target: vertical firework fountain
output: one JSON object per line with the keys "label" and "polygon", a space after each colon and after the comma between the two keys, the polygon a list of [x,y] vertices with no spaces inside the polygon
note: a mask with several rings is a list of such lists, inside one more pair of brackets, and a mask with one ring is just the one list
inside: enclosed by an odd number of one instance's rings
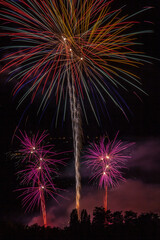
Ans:
{"label": "vertical firework fountain", "polygon": [[50,196],[55,199],[54,195],[56,194],[56,189],[53,183],[52,177],[56,174],[55,166],[58,164],[63,164],[63,161],[55,159],[56,153],[52,151],[53,145],[44,145],[43,141],[47,136],[44,131],[41,135],[38,134],[30,138],[26,133],[24,135],[21,131],[21,137],[18,137],[21,142],[21,149],[17,152],[15,156],[19,158],[24,165],[24,169],[17,172],[20,177],[20,182],[22,185],[26,185],[28,186],[17,190],[23,192],[20,196],[23,197],[22,203],[26,210],[30,210],[37,204],[41,206],[42,215],[43,219],[44,227],[47,227],[47,218],[46,209],[45,196],[46,194]]}
{"label": "vertical firework fountain", "polygon": [[124,181],[125,179],[122,175],[121,169],[125,168],[126,160],[130,158],[130,156],[128,153],[127,149],[132,146],[133,146],[134,143],[128,143],[126,144],[121,141],[116,140],[117,135],[113,141],[108,141],[105,145],[105,138],[103,137],[98,144],[94,142],[87,148],[85,157],[86,161],[85,162],[90,169],[91,167],[92,175],[91,180],[95,179],[99,179],[99,187],[104,187],[105,191],[104,200],[104,208],[106,212],[108,208],[107,200],[108,202],[108,187],[113,187],[117,185],[118,185],[119,181]]}
{"label": "vertical firework fountain", "polygon": [[40,179],[42,172],[44,172],[43,166],[42,161],[44,161],[41,156],[38,156],[38,161],[39,165],[37,167],[38,174],[37,175],[38,186],[40,197],[41,207],[43,219],[44,227],[47,227],[47,222],[46,207],[44,193],[45,188],[44,185],[45,184],[43,180],[42,178],[42,180]]}
{"label": "vertical firework fountain", "polygon": [[80,171],[79,169],[80,165],[79,160],[80,160],[81,142],[82,131],[81,126],[81,118],[80,109],[80,105],[76,98],[73,80],[71,85],[69,77],[68,75],[68,87],[69,91],[70,107],[72,123],[73,137],[74,151],[75,165],[75,169],[76,187],[76,208],[78,213],[78,217],[79,217],[80,197],[80,190],[81,186],[80,179]]}
{"label": "vertical firework fountain", "polygon": [[81,128],[80,110],[80,105],[75,103],[74,102],[75,105],[71,111],[71,112],[73,111],[72,125],[73,131],[73,138],[74,150],[75,166],[75,170],[76,188],[76,208],[78,213],[78,217],[79,217],[80,199],[80,190],[81,186],[80,177],[80,160],[81,142],[81,133],[82,135]]}
{"label": "vertical firework fountain", "polygon": [[[81,141],[82,134],[81,119],[81,113],[79,101],[77,100],[75,91],[74,80],[71,76],[72,76],[70,73],[71,69],[70,68],[69,62],[67,62],[67,67],[66,65],[67,73],[67,83],[69,95],[70,108],[72,125],[73,140],[74,152],[75,166],[75,170],[76,190],[76,208],[78,213],[78,217],[80,217],[79,213],[80,209],[80,190],[81,186],[80,177],[80,161]],[[73,60],[73,55],[72,50],[69,45],[69,50],[65,40],[67,39],[63,38],[65,43],[66,52],[66,56],[67,58],[71,58],[71,64]],[[69,52],[70,50],[70,56],[68,56]]]}
{"label": "vertical firework fountain", "polygon": [[47,223],[46,208],[44,194],[44,186],[43,185],[39,183],[39,189],[40,195],[41,205],[42,213],[43,217],[44,227],[47,227]]}

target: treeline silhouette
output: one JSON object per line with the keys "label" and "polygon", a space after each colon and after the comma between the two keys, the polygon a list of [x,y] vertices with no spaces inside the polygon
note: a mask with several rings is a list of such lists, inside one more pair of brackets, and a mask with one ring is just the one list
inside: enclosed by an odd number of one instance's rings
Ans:
{"label": "treeline silhouette", "polygon": [[35,224],[31,226],[8,222],[0,222],[0,239],[3,240],[33,240],[31,239],[38,240],[90,240],[121,240],[119,239],[128,240],[160,240],[160,215],[153,213],[143,213],[138,216],[136,212],[130,211],[126,211],[123,215],[121,211],[117,211],[112,213],[111,210],[105,211],[103,207],[95,207],[93,214],[93,219],[91,222],[90,216],[85,209],[81,211],[81,215],[79,220],[78,217],[77,210],[75,209],[71,212],[70,217],[70,221],[69,225],[63,229],[52,227],[54,228],[49,227],[45,228]]}

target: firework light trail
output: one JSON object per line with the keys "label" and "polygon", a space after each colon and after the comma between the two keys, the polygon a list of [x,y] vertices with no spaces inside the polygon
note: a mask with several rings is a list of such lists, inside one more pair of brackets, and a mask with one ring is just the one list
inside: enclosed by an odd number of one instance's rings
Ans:
{"label": "firework light trail", "polygon": [[20,159],[20,162],[24,165],[24,169],[17,172],[19,177],[21,185],[26,185],[28,186],[17,190],[22,192],[19,197],[23,197],[22,205],[25,207],[27,212],[36,206],[36,204],[41,205],[41,209],[43,218],[44,226],[47,227],[47,217],[46,213],[45,194],[50,196],[56,200],[54,196],[56,193],[57,188],[54,186],[52,178],[58,174],[56,167],[59,164],[64,164],[63,161],[55,158],[57,153],[53,152],[53,145],[44,145],[43,141],[45,140],[48,135],[44,131],[41,135],[38,133],[30,138],[25,131],[24,135],[21,131],[21,137],[17,136],[21,143],[21,149],[15,153],[16,158]]}
{"label": "firework light trail", "polygon": [[125,168],[126,162],[130,157],[130,156],[127,151],[129,147],[133,146],[134,143],[124,143],[120,140],[117,140],[117,134],[113,141],[110,141],[109,138],[107,143],[105,143],[105,139],[103,136],[100,140],[98,144],[94,142],[86,149],[85,160],[86,158],[85,164],[91,169],[92,173],[92,174],[91,180],[99,180],[99,187],[102,188],[104,187],[105,191],[104,202],[104,207],[107,212],[107,209],[108,187],[112,187],[118,185],[119,181],[123,181],[125,180],[123,176],[122,175],[121,169]]}
{"label": "firework light trail", "polygon": [[[135,75],[135,68],[148,61],[146,56],[143,53],[136,50],[136,45],[140,45],[136,41],[137,35],[151,31],[145,31],[133,32],[132,27],[140,22],[133,21],[132,17],[150,8],[146,7],[138,12],[131,15],[122,16],[122,8],[115,10],[110,9],[113,1],[97,0],[93,0],[87,1],[83,0],[45,0],[41,1],[37,0],[21,0],[17,1],[9,0],[1,0],[1,10],[0,17],[3,22],[2,28],[3,32],[1,36],[10,36],[17,44],[3,49],[12,51],[1,60],[5,63],[0,73],[9,70],[10,74],[10,81],[16,80],[16,84],[14,89],[13,94],[18,94],[22,89],[25,93],[19,102],[18,106],[24,102],[30,94],[32,103],[36,97],[42,96],[38,112],[41,110],[44,112],[49,102],[54,98],[57,105],[56,124],[58,123],[59,112],[60,108],[64,109],[63,120],[65,120],[67,105],[69,100],[72,123],[75,165],[76,179],[76,207],[79,213],[80,185],[80,179],[79,164],[81,145],[82,128],[81,125],[81,110],[84,114],[85,118],[88,124],[87,111],[85,101],[90,106],[98,124],[100,121],[99,109],[102,109],[108,101],[108,98],[125,114],[128,108],[124,100],[118,92],[119,89],[126,91],[142,91],[139,77]],[[28,85],[28,91],[25,90]]]}

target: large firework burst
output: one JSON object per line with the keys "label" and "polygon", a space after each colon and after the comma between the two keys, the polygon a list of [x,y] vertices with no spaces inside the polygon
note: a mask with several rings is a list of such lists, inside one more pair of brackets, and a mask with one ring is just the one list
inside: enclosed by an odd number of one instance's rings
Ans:
{"label": "large firework burst", "polygon": [[[88,1],[84,0],[42,0],[21,0],[17,1],[9,0],[1,0],[1,19],[5,22],[4,27],[4,35],[10,36],[17,44],[11,47],[14,51],[3,58],[6,63],[1,71],[10,70],[11,75],[10,80],[17,79],[13,94],[17,93],[26,86],[29,88],[19,102],[20,105],[31,93],[32,102],[37,95],[42,95],[42,100],[39,109],[44,110],[49,101],[51,96],[56,95],[57,113],[56,123],[58,121],[58,117],[60,106],[64,108],[64,118],[65,120],[66,107],[69,98],[72,123],[76,177],[76,208],[79,209],[80,189],[80,182],[79,163],[81,144],[81,107],[87,121],[87,115],[84,100],[87,100],[98,122],[99,118],[97,103],[101,102],[102,104],[106,102],[105,96],[111,99],[118,108],[124,113],[125,104],[118,92],[119,88],[126,90],[127,86],[142,91],[140,88],[139,77],[136,76],[133,69],[146,62],[144,54],[135,50],[134,46],[139,43],[135,42],[135,36],[146,31],[140,32],[131,32],[132,26],[138,23],[129,19],[137,14],[121,16],[122,8],[115,10],[111,10],[110,6],[113,1],[99,0],[92,0]],[[138,13],[145,11],[145,8]]]}
{"label": "large firework burst", "polygon": [[99,183],[99,187],[104,187],[105,191],[104,206],[105,210],[107,210],[107,191],[108,187],[112,187],[116,185],[121,181],[125,180],[123,176],[122,175],[121,169],[125,168],[126,164],[126,160],[130,158],[130,156],[126,150],[134,144],[135,143],[123,143],[121,140],[117,141],[117,135],[113,141],[108,140],[107,144],[106,142],[105,144],[105,137],[101,138],[98,144],[94,142],[87,148],[85,156],[86,161],[85,162],[87,166],[87,167],[91,168],[92,174],[91,180],[97,180],[98,178]]}

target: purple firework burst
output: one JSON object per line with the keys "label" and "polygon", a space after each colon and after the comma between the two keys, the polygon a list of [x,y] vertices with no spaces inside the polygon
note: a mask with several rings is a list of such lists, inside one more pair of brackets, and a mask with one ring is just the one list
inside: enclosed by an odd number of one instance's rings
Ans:
{"label": "purple firework burst", "polygon": [[23,197],[22,204],[26,208],[26,212],[32,209],[37,205],[41,205],[42,215],[43,213],[44,226],[47,226],[46,214],[45,197],[46,194],[50,196],[56,200],[55,195],[60,195],[56,191],[57,189],[53,182],[53,177],[58,174],[57,167],[59,165],[65,165],[64,161],[56,156],[63,153],[55,153],[53,150],[54,145],[48,144],[44,144],[45,139],[48,135],[45,131],[41,134],[38,133],[30,138],[25,131],[24,135],[20,130],[21,136],[17,136],[21,143],[21,148],[16,154],[24,167],[23,169],[17,172],[20,179],[20,184],[26,186],[17,190],[22,192],[19,197]]}
{"label": "purple firework burst", "polygon": [[126,160],[130,158],[130,156],[126,150],[134,144],[135,143],[125,143],[120,140],[117,140],[117,134],[113,141],[108,140],[107,144],[104,137],[101,138],[98,144],[94,142],[95,143],[91,143],[89,147],[87,148],[85,157],[86,161],[85,162],[90,169],[91,167],[92,173],[92,175],[91,180],[95,179],[99,179],[99,187],[111,186],[110,187],[117,185],[119,181],[123,181],[125,180],[123,176],[122,177],[122,172],[121,170],[126,167]]}

